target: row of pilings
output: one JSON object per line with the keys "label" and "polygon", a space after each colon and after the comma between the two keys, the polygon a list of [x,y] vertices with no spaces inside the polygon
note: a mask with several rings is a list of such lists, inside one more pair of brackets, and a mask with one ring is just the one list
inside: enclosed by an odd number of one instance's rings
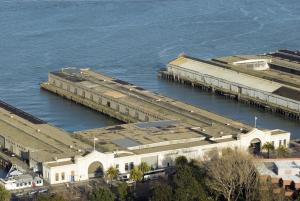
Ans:
{"label": "row of pilings", "polygon": [[263,103],[261,101],[248,98],[242,97],[238,94],[233,94],[226,91],[222,91],[221,89],[217,89],[210,85],[207,85],[203,83],[197,82],[192,82],[192,81],[172,74],[166,71],[160,71],[158,75],[159,78],[162,79],[190,86],[201,89],[202,90],[207,92],[211,92],[229,99],[235,100],[248,105],[267,111],[274,113],[277,113],[288,118],[295,120],[300,120],[300,114],[295,112],[292,112],[288,110]]}

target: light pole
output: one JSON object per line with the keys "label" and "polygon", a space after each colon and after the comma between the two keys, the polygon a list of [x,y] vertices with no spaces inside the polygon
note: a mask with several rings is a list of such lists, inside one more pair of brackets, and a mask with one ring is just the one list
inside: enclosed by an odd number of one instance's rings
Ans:
{"label": "light pole", "polygon": [[98,140],[94,135],[93,143],[94,141],[94,152],[95,150],[95,144],[96,140]]}
{"label": "light pole", "polygon": [[255,115],[255,122],[254,126],[256,129],[257,125],[257,119],[258,119]]}

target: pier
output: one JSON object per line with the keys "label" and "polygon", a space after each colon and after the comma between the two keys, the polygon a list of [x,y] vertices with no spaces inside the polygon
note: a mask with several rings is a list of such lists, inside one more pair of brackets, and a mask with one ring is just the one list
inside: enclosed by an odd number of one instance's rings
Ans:
{"label": "pier", "polygon": [[[48,74],[48,81],[41,83],[41,87],[46,90],[127,123],[104,128],[98,128],[70,133],[51,125],[4,102],[0,103],[0,147],[15,154],[15,158],[26,162],[26,166],[33,171],[43,175],[43,179],[50,184],[59,184],[69,182],[79,182],[102,176],[111,167],[116,167],[123,174],[129,174],[133,167],[145,161],[153,168],[164,168],[174,164],[175,158],[182,155],[190,159],[208,160],[211,151],[220,151],[225,148],[252,150],[256,152],[260,150],[262,145],[267,142],[272,142],[275,147],[288,146],[290,139],[290,133],[279,129],[258,129],[248,125],[202,109],[147,90],[124,81],[103,75],[88,69],[65,68]],[[13,164],[14,156],[9,161]]]}
{"label": "pier", "polygon": [[2,152],[0,152],[0,156],[3,166],[7,167],[13,164],[16,165],[24,170],[32,169],[36,171],[42,171],[42,163],[51,160],[56,160],[68,156],[73,156],[84,151],[93,149],[91,146],[73,138],[69,133],[53,126],[27,113],[0,100],[0,145]]}
{"label": "pier", "polygon": [[200,127],[207,130],[210,135],[220,136],[235,133],[246,132],[252,128],[247,125],[202,109],[146,90],[129,83],[100,74],[90,70],[82,69],[75,69],[69,68],[54,72],[49,73],[49,78],[47,82],[41,84],[42,88],[57,94],[63,97],[76,102],[103,113],[127,123],[146,122],[164,120],[174,120],[192,126]]}
{"label": "pier", "polygon": [[181,56],[169,63],[166,69],[159,72],[160,78],[192,86],[224,96],[227,98],[234,99],[272,112],[276,112],[292,119],[300,120],[300,77],[297,73],[293,73],[296,69],[300,69],[300,65],[298,62],[280,58],[271,53],[263,55],[241,55],[218,58],[210,60],[204,60],[187,56]]}

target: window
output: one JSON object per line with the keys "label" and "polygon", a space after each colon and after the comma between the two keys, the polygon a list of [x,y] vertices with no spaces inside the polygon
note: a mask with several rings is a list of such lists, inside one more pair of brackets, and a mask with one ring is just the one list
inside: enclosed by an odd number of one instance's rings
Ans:
{"label": "window", "polygon": [[59,181],[59,174],[57,172],[55,175],[55,181]]}
{"label": "window", "polygon": [[116,164],[116,168],[119,169],[119,164]]}
{"label": "window", "polygon": [[128,171],[129,169],[128,163],[125,163],[125,171]]}
{"label": "window", "polygon": [[17,183],[16,186],[19,187],[19,183]]}
{"label": "window", "polygon": [[61,180],[65,180],[65,173],[63,171],[61,174]]}
{"label": "window", "polygon": [[274,146],[274,141],[272,141],[272,145]]}
{"label": "window", "polygon": [[134,163],[132,161],[130,164],[130,169],[133,169],[134,167]]}
{"label": "window", "polygon": [[107,101],[107,106],[110,107],[111,105],[109,101]]}
{"label": "window", "polygon": [[282,145],[282,141],[280,139],[279,141],[279,146],[281,146]]}
{"label": "window", "polygon": [[285,138],[283,143],[286,148],[286,140]]}

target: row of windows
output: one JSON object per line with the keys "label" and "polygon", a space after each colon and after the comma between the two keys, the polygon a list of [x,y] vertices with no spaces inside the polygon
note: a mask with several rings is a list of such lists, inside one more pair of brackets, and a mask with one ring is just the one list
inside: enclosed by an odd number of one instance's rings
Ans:
{"label": "row of windows", "polygon": [[[146,115],[145,117],[145,121],[149,121],[149,116],[153,116],[148,113],[144,113],[146,112],[139,110],[137,111],[139,111],[145,114]],[[106,102],[106,105],[109,107],[111,107],[111,103],[108,99]],[[86,92],[83,89],[82,92],[81,96],[85,97]],[[127,107],[125,113],[125,114],[129,114],[129,109],[128,107],[130,106],[125,106]],[[93,94],[90,94],[90,100],[94,101],[94,99]],[[102,98],[100,97],[98,101],[100,104],[104,104],[102,102]],[[134,117],[137,118],[138,118],[138,112],[136,111]],[[76,87],[74,91],[74,93],[77,95],[78,94],[77,89]],[[119,107],[120,107],[118,103],[115,109],[119,111]],[[70,91],[70,87],[71,86],[67,85],[67,90]],[[63,87],[62,83],[59,84],[61,88]],[[53,81],[53,84],[55,84],[55,81]],[[137,109],[135,108],[134,110],[138,110]],[[155,117],[153,118],[157,118],[159,117]]]}
{"label": "row of windows", "polygon": [[[125,171],[128,171],[134,168],[134,163],[132,162],[128,163],[125,163]],[[119,168],[119,164],[116,164],[115,166],[118,170]]]}
{"label": "row of windows", "polygon": [[19,187],[26,186],[30,186],[33,184],[30,182],[24,182],[20,183],[17,183],[16,186]]}
{"label": "row of windows", "polygon": [[[58,180],[64,181],[66,179],[65,172],[60,173],[62,174],[56,173],[55,176],[55,181],[60,181]],[[71,176],[75,176],[75,172],[73,171],[71,171]]]}
{"label": "row of windows", "polygon": [[[283,146],[282,145],[286,147],[287,143],[286,139],[282,140],[279,140],[279,146]],[[273,140],[272,143],[273,147],[275,143]]]}
{"label": "row of windows", "polygon": [[59,173],[56,173],[55,176],[55,181],[59,181],[60,178],[62,179],[60,180],[64,181],[65,179],[65,173],[63,172],[62,171],[61,176],[62,177],[59,177]]}
{"label": "row of windows", "polygon": [[[32,182],[23,182],[21,183],[17,183],[16,185],[17,187],[30,186],[32,185]],[[40,184],[43,182],[41,180],[37,180],[36,183],[36,184]]]}
{"label": "row of windows", "polygon": [[22,146],[18,144],[11,140],[7,139],[6,138],[6,142],[11,143],[9,144],[15,145],[21,150],[26,151],[26,149]]}
{"label": "row of windows", "polygon": [[125,171],[128,171],[134,168],[134,163],[132,162],[128,163],[125,163]]}

